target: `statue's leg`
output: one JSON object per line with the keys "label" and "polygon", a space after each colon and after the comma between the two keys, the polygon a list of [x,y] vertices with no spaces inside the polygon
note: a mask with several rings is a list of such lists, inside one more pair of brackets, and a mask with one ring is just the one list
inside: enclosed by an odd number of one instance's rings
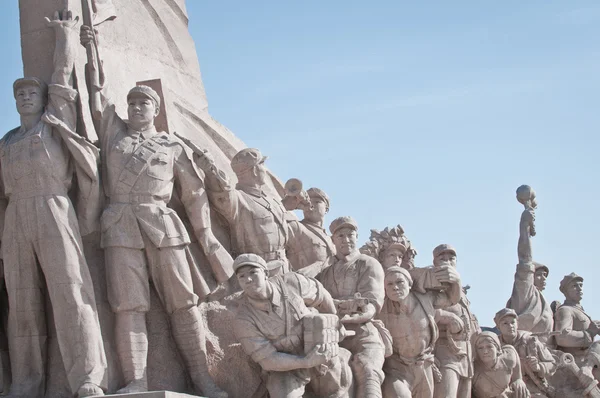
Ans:
{"label": "statue's leg", "polygon": [[460,377],[459,381],[459,385],[457,395],[458,398],[471,398],[471,393],[472,379],[470,378]]}
{"label": "statue's leg", "polygon": [[280,372],[273,371],[268,373],[266,386],[270,397],[295,398],[302,398],[304,394],[306,385],[309,381],[308,370],[300,369],[300,370]]}
{"label": "statue's leg", "polygon": [[382,396],[381,385],[384,379],[384,374],[382,369],[385,358],[385,349],[378,330],[370,322],[357,330],[357,334],[350,338],[342,341],[341,345],[351,351],[353,355],[351,362],[356,385],[356,398],[369,397],[377,398]]}
{"label": "statue's leg", "polygon": [[126,393],[143,392],[148,390],[147,371],[148,342],[145,316],[150,307],[149,282],[145,256],[143,250],[120,247],[107,247],[105,251],[108,300],[115,314],[115,336],[117,352],[120,360],[125,386],[117,392]]}
{"label": "statue's leg", "polygon": [[12,375],[10,394],[16,397],[33,397],[44,396],[46,376],[46,346],[47,336],[44,306],[43,276],[39,270],[31,242],[27,240],[22,232],[23,225],[14,225],[14,228],[7,228],[3,238],[2,247],[4,256],[5,274],[9,303],[8,336]]}
{"label": "statue's leg", "polygon": [[198,306],[198,296],[194,293],[190,267],[185,252],[184,246],[162,248],[158,250],[149,243],[147,245],[150,274],[154,285],[167,313],[171,316],[172,333],[196,390],[209,398],[226,398],[227,394],[216,385],[209,373],[206,352],[206,343],[205,326],[202,321]]}
{"label": "statue's leg", "polygon": [[446,367],[442,367],[440,371],[442,378],[441,382],[435,385],[434,398],[458,398],[459,380],[460,378],[457,372],[453,370]]}
{"label": "statue's leg", "polygon": [[49,297],[52,306],[57,340],[71,390],[75,395],[103,395],[102,388],[106,388],[106,377],[107,365],[98,317],[94,291],[90,272],[84,256],[83,247],[75,214],[66,197],[56,197],[43,203],[50,207],[46,213],[38,212],[43,236],[34,243],[40,266],[44,274]]}

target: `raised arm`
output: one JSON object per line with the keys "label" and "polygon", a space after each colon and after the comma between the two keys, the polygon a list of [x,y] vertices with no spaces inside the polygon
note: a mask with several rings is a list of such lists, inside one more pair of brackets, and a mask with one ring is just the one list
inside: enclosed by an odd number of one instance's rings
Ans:
{"label": "raised arm", "polygon": [[532,257],[531,238],[534,234],[534,225],[535,215],[533,209],[525,209],[521,216],[519,228],[518,253],[519,264],[527,264],[533,261]]}

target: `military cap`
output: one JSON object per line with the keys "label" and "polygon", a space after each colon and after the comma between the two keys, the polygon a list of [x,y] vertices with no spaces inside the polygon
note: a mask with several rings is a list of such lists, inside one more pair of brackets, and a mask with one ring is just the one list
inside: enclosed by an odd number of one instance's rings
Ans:
{"label": "military cap", "polygon": [[155,101],[157,108],[160,108],[161,101],[159,96],[157,92],[150,87],[145,85],[139,85],[132,88],[129,92],[127,96],[128,101],[132,96],[143,96],[151,99]]}
{"label": "military cap", "polygon": [[231,166],[234,172],[238,174],[245,171],[250,169],[255,166],[264,162],[267,158],[266,156],[262,156],[261,152],[257,149],[253,148],[245,148],[240,151],[235,155],[231,161]]}
{"label": "military cap", "polygon": [[48,87],[46,83],[40,79],[33,77],[23,77],[25,78],[20,78],[16,80],[13,84],[13,93],[16,99],[16,93],[19,88],[23,86],[29,85],[38,86],[42,91],[42,95],[46,96],[48,92]]}
{"label": "military cap", "polygon": [[261,257],[255,254],[251,253],[244,253],[246,254],[241,254],[234,260],[233,267],[234,273],[240,268],[247,265],[262,269],[266,272],[268,269],[266,261]]}
{"label": "military cap", "polygon": [[433,252],[433,256],[436,257],[442,253],[445,252],[452,252],[456,256],[457,254],[455,249],[452,245],[448,244],[441,244],[434,248]]}
{"label": "military cap", "polygon": [[311,198],[313,197],[320,198],[326,203],[327,207],[329,207],[330,203],[328,195],[322,190],[318,188],[314,187],[310,188],[306,191],[310,199]]}
{"label": "military cap", "polygon": [[501,320],[507,316],[511,316],[515,318],[519,318],[516,312],[512,309],[508,308],[503,308],[495,314],[494,321],[497,325],[499,325]]}
{"label": "military cap", "polygon": [[560,287],[559,290],[563,293],[567,286],[574,281],[578,281],[583,282],[584,279],[580,276],[573,272],[565,276],[564,277],[560,283]]}
{"label": "military cap", "polygon": [[386,269],[385,270],[385,278],[392,274],[399,273],[403,275],[408,281],[410,286],[414,285],[413,284],[413,280],[411,275],[409,271],[399,266],[393,266]]}
{"label": "military cap", "polygon": [[332,221],[329,228],[332,235],[336,233],[335,232],[341,228],[345,227],[349,227],[355,230],[356,231],[358,231],[358,226],[356,222],[352,217],[348,216],[341,216],[343,217],[339,217]]}

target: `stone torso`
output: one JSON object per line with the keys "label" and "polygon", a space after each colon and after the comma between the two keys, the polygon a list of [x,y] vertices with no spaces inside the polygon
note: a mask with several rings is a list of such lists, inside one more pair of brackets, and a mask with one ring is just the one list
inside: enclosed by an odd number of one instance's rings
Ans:
{"label": "stone torso", "polygon": [[[379,317],[383,322],[392,335],[394,354],[409,359],[416,359],[428,350],[430,350],[434,340],[431,323],[433,314],[427,312],[423,304],[411,292],[409,303],[403,304],[394,302],[386,298],[385,302]],[[430,309],[433,310],[433,306],[429,304]]]}
{"label": "stone torso", "polygon": [[59,137],[53,133],[52,127],[41,121],[32,129],[27,132],[23,129],[13,130],[2,142],[0,156],[1,156],[2,176],[6,195],[10,197],[15,196],[21,198],[51,194],[66,194],[71,185],[73,171],[70,165],[70,156]]}
{"label": "stone torso", "polygon": [[475,375],[473,378],[473,396],[476,398],[512,398],[513,394],[510,388],[512,374],[518,360],[516,352],[512,346],[504,346],[496,364],[490,369],[484,369],[482,364],[479,363],[475,371]]}
{"label": "stone torso", "polygon": [[335,247],[331,239],[323,228],[305,220],[299,221],[292,221],[290,224],[290,239],[288,244],[287,255],[291,265],[296,270],[304,268],[315,263],[321,263],[325,266],[328,262],[335,254]]}

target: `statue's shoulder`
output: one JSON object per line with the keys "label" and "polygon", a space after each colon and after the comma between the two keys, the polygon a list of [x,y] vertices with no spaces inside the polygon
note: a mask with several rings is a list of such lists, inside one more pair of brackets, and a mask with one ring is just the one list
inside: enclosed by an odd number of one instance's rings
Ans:
{"label": "statue's shoulder", "polygon": [[16,127],[8,131],[0,140],[0,148],[4,146],[9,138],[13,135],[18,131],[19,131],[20,127]]}

